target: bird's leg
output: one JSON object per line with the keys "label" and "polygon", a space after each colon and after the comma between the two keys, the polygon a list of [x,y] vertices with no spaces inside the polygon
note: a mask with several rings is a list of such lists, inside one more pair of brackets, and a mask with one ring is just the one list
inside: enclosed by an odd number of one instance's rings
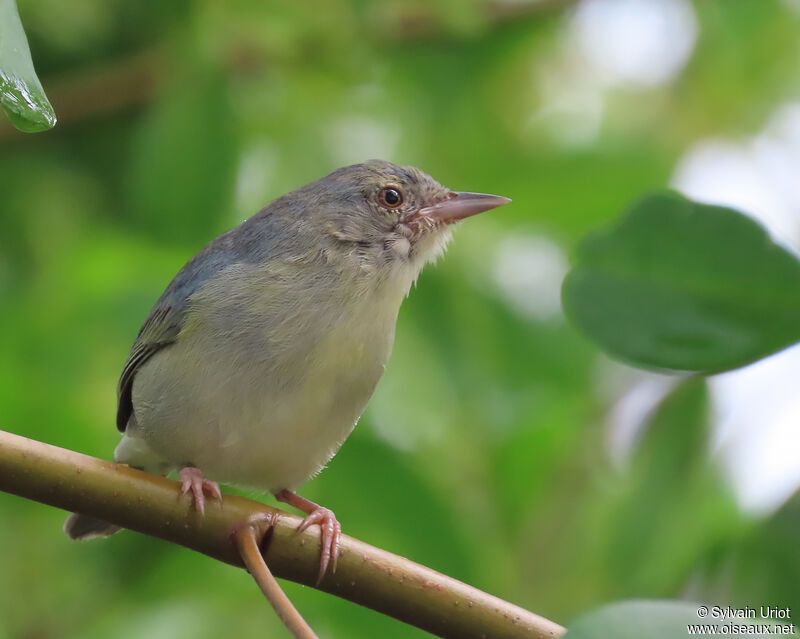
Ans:
{"label": "bird's leg", "polygon": [[201,470],[192,466],[183,467],[179,472],[179,480],[181,483],[181,494],[186,494],[191,490],[195,507],[197,511],[204,515],[205,509],[205,493],[214,498],[222,502],[222,495],[218,484],[204,478]]}
{"label": "bird's leg", "polygon": [[321,535],[321,547],[320,570],[317,584],[320,583],[327,570],[328,565],[332,560],[332,572],[335,572],[340,548],[340,541],[342,528],[335,515],[330,509],[321,506],[304,498],[289,490],[283,490],[275,493],[276,500],[287,503],[307,514],[296,530],[301,533],[310,526],[316,524],[320,525]]}

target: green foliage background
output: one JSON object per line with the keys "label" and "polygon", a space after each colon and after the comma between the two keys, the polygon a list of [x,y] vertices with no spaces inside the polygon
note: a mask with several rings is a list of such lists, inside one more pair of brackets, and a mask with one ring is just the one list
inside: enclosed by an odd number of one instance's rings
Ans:
{"label": "green foliage background", "polygon": [[[572,3],[400,2],[156,2],[20,0],[19,7],[39,74],[60,119],[55,130],[28,137],[0,125],[0,428],[103,457],[110,456],[118,436],[113,424],[116,378],[139,325],[169,279],[204,242],[245,218],[271,199],[360,157],[359,140],[371,135],[395,140],[389,160],[418,165],[452,188],[512,196],[515,204],[465,223],[444,261],[426,271],[401,312],[393,358],[366,417],[325,472],[305,487],[304,495],[335,509],[347,533],[433,567],[563,623],[592,606],[626,597],[689,597],[737,605],[766,603],[800,609],[800,504],[796,498],[765,521],[742,515],[707,452],[707,393],[702,380],[687,380],[661,405],[628,464],[613,468],[605,451],[604,419],[614,398],[603,390],[604,359],[560,317],[528,315],[507,301],[492,275],[498,253],[513,239],[543,233],[569,251],[586,232],[610,220],[642,191],[665,186],[682,151],[700,137],[745,135],[758,129],[776,106],[800,91],[800,17],[780,0],[695,1],[700,31],[695,53],[680,78],[665,88],[611,91],[599,136],[588,146],[564,145],[552,131],[567,124],[534,115],[543,102],[535,75],[559,56]],[[246,573],[129,532],[96,543],[72,544],[59,532],[64,513],[0,493],[0,637],[31,638],[286,636]],[[322,637],[415,637],[424,633],[309,589],[286,583],[288,593]]]}

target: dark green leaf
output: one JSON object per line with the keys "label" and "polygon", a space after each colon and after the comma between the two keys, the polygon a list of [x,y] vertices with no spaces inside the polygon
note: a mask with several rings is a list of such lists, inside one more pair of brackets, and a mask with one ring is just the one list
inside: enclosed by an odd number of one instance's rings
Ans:
{"label": "dark green leaf", "polygon": [[675,193],[660,193],[644,197],[611,227],[588,237],[579,248],[575,267],[564,282],[563,305],[571,320],[612,355],[639,366],[703,372],[717,372],[737,368],[800,341],[800,261],[772,241],[761,226],[748,217],[728,208],[695,203]]}
{"label": "dark green leaf", "polygon": [[56,122],[56,116],[46,96],[34,69],[25,33],[20,20],[14,0],[0,0],[0,102],[14,125],[23,132],[37,132],[52,128]]}

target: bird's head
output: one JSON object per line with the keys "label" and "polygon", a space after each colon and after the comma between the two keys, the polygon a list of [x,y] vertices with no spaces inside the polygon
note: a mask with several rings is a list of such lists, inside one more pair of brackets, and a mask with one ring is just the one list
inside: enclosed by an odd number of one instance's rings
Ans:
{"label": "bird's head", "polygon": [[398,166],[385,161],[373,160],[342,168],[310,185],[318,213],[317,222],[322,224],[325,233],[345,251],[361,260],[369,268],[405,264],[419,269],[442,253],[451,236],[451,226],[463,219],[508,203],[509,199],[501,196],[451,191],[419,169],[409,166]]}

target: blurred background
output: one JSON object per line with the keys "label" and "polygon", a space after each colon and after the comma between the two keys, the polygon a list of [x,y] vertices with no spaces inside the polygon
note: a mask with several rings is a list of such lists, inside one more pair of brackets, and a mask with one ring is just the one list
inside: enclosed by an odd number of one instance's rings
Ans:
{"label": "blurred background", "polygon": [[[697,199],[739,206],[761,219],[782,244],[800,248],[800,5],[797,0],[588,0],[576,1],[472,0],[284,2],[125,2],[121,0],[19,0],[36,67],[60,120],[54,131],[24,136],[0,121],[0,428],[107,459],[119,438],[114,425],[116,380],[137,330],[170,278],[204,243],[260,209],[268,201],[342,165],[375,157],[419,166],[451,188],[504,194],[515,203],[462,225],[445,259],[427,270],[401,310],[393,358],[363,420],[329,467],[300,492],[335,510],[346,532],[564,623],[595,605],[627,597],[693,598],[733,605],[800,607],[800,454],[799,350],[789,350],[743,370],[705,380],[645,373],[610,361],[564,322],[558,295],[574,244],[648,189],[672,186]],[[104,542],[73,544],[59,531],[65,513],[0,493],[0,638],[287,637],[247,573],[127,531]],[[328,595],[287,583],[288,594],[322,637],[423,637],[424,633]]]}

